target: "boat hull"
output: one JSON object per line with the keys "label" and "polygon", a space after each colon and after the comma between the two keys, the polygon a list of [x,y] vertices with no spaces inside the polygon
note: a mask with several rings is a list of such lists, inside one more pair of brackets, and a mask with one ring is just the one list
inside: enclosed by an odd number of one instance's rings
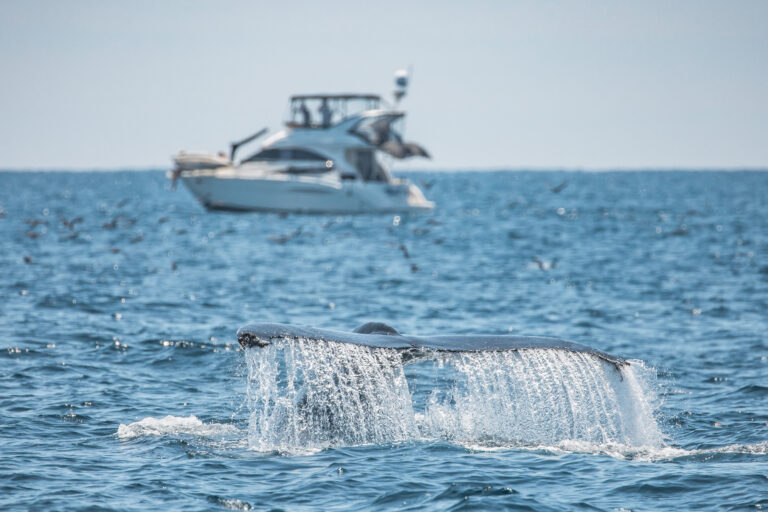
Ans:
{"label": "boat hull", "polygon": [[363,182],[356,180],[328,180],[321,177],[284,178],[278,177],[226,177],[197,173],[182,173],[180,180],[206,208],[214,210],[313,213],[405,213],[431,210],[435,204],[426,200],[418,187],[407,182],[391,183]]}

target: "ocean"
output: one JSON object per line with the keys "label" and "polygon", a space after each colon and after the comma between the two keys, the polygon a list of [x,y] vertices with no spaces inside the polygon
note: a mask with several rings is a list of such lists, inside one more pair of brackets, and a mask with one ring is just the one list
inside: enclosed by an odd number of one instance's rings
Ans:
{"label": "ocean", "polygon": [[[324,216],[206,212],[182,186],[174,191],[161,171],[118,172],[1,172],[0,186],[0,510],[456,510],[757,510],[768,507],[768,172],[406,172],[437,205],[432,214]],[[562,337],[629,360],[622,370],[587,355],[548,350],[443,354],[409,365],[394,351],[298,340],[242,350],[237,342],[236,329],[250,322],[275,322],[349,331],[368,321],[380,321],[408,334],[514,334]]]}

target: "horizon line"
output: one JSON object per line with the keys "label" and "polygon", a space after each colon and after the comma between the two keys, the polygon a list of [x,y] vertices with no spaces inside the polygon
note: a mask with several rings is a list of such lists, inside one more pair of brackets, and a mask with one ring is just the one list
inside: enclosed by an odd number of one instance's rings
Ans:
{"label": "horizon line", "polygon": [[[433,173],[492,172],[581,172],[588,173],[611,172],[768,172],[768,166],[734,166],[712,167],[675,166],[633,167],[627,166],[605,167],[592,167],[524,166],[514,167],[501,166],[497,167],[467,168],[446,168],[442,169],[418,168],[396,169],[393,174],[404,172]],[[168,167],[161,167],[103,167],[81,168],[54,167],[6,168],[0,167],[0,173],[47,173],[52,172],[75,173],[148,172],[166,172],[172,170]]]}

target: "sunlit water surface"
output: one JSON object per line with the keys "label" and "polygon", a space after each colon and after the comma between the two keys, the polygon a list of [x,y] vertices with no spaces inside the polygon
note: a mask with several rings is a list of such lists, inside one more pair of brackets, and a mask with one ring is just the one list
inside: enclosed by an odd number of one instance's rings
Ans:
{"label": "sunlit water surface", "polygon": [[[340,216],[208,213],[183,188],[172,192],[161,171],[116,173],[0,173],[0,510],[342,510],[560,510],[759,509],[768,505],[768,173],[411,173],[437,207],[433,214]],[[349,330],[369,320],[385,321],[404,333],[537,334],[570,339],[631,360],[622,371],[589,356],[555,351],[443,355],[407,366],[394,351],[298,341],[240,351],[234,332],[246,322],[281,322]]]}

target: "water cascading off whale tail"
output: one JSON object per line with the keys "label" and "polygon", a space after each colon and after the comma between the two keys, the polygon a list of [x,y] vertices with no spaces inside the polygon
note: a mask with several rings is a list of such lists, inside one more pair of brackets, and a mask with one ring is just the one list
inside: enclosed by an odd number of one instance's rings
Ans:
{"label": "water cascading off whale tail", "polygon": [[297,452],[336,446],[375,444],[424,439],[441,439],[466,445],[519,446],[555,445],[567,441],[635,446],[661,445],[663,440],[654,417],[655,395],[649,388],[649,372],[640,362],[629,362],[584,345],[553,338],[510,336],[404,336],[386,324],[370,323],[348,332],[275,324],[252,324],[238,330],[238,341],[246,350],[248,369],[249,443],[255,450]]}
{"label": "water cascading off whale tail", "polygon": [[238,341],[244,348],[253,347],[264,347],[276,342],[288,340],[310,340],[351,344],[367,347],[393,349],[404,353],[408,362],[418,358],[418,352],[425,356],[432,352],[471,352],[494,351],[515,351],[531,349],[551,349],[588,354],[611,364],[618,370],[627,365],[627,361],[581,344],[556,338],[546,337],[501,335],[454,335],[422,336],[402,335],[389,325],[379,322],[369,322],[358,327],[352,332],[339,331],[275,323],[260,323],[247,325],[238,330]]}

